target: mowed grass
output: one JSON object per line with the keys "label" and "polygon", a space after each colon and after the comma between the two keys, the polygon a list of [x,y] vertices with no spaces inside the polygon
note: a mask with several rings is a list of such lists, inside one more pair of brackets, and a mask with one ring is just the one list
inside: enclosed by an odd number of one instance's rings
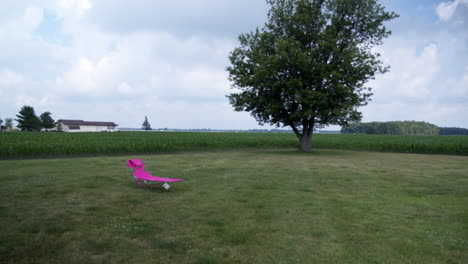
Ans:
{"label": "mowed grass", "polygon": [[[0,161],[0,262],[5,263],[465,263],[468,258],[468,157],[343,151],[339,150],[315,150],[310,153],[301,153],[293,149],[205,152],[134,156],[38,160],[18,160]],[[186,179],[180,183],[173,183],[171,191],[165,191],[159,186],[149,189],[141,189],[133,182],[125,163],[128,158],[141,158],[154,175]]]}
{"label": "mowed grass", "polygon": [[[85,133],[23,132],[21,133],[0,133],[0,159],[35,158],[81,156],[93,156],[164,153],[177,152],[234,149],[299,148],[299,141],[293,133],[223,133],[201,132],[130,132],[108,133]],[[468,136],[410,136],[388,135],[315,134],[312,142],[313,148],[365,150],[369,151],[438,154],[468,155]]]}

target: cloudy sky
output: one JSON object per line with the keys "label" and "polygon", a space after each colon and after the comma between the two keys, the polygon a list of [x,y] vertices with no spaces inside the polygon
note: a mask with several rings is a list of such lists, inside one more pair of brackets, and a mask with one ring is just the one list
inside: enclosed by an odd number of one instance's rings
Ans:
{"label": "cloudy sky", "polygon": [[[146,115],[153,127],[235,129],[260,128],[248,113],[235,113],[224,96],[231,91],[225,67],[229,65],[228,53],[238,45],[237,36],[250,31],[265,24],[268,7],[264,0],[7,0],[2,0],[0,11],[0,118],[14,117],[23,105],[34,106],[37,115],[50,110],[54,119],[80,119],[92,121],[113,121],[124,127],[140,127]],[[431,122],[440,126],[455,126],[468,128],[468,0],[380,0],[387,10],[398,12],[401,17],[387,24],[393,33],[378,50],[382,54],[384,62],[392,67],[390,72],[370,82],[374,95],[368,106],[362,108],[365,121],[415,120]]]}

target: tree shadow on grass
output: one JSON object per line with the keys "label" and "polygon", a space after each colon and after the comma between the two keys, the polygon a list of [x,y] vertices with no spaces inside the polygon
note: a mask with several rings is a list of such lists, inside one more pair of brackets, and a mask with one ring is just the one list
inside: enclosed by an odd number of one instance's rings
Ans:
{"label": "tree shadow on grass", "polygon": [[302,157],[315,156],[353,156],[354,154],[353,152],[349,151],[336,150],[320,149],[313,149],[309,152],[305,152],[295,149],[289,149],[287,150],[277,150],[259,151],[258,154],[269,155],[277,155],[298,156]]}

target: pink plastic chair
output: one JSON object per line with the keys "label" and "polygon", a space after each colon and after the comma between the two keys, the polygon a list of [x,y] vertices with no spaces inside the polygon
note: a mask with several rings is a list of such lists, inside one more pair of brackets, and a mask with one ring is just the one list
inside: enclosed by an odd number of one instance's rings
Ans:
{"label": "pink plastic chair", "polygon": [[136,183],[143,187],[149,187],[151,182],[164,182],[163,186],[167,191],[170,187],[169,182],[179,182],[184,180],[180,179],[165,178],[152,176],[149,172],[145,171],[145,164],[139,159],[131,159],[130,161],[129,159],[127,164],[131,171],[131,172],[135,179]]}

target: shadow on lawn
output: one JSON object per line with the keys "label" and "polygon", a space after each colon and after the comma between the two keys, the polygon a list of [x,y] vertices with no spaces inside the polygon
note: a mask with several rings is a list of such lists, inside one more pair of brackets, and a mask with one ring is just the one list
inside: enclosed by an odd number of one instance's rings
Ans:
{"label": "shadow on lawn", "polygon": [[330,156],[334,157],[339,156],[353,156],[357,153],[355,152],[339,150],[317,149],[313,149],[309,152],[304,152],[297,149],[290,149],[286,150],[276,150],[260,151],[256,152],[259,154],[270,155],[278,155],[299,156],[303,157],[306,156]]}
{"label": "shadow on lawn", "polygon": [[128,184],[128,185],[132,190],[139,191],[143,191],[147,192],[165,194],[170,195],[176,193],[185,191],[185,189],[180,182],[177,186],[171,185],[171,188],[168,190],[164,189],[164,187],[160,184],[153,184],[147,187],[142,187],[138,185],[133,181]]}

